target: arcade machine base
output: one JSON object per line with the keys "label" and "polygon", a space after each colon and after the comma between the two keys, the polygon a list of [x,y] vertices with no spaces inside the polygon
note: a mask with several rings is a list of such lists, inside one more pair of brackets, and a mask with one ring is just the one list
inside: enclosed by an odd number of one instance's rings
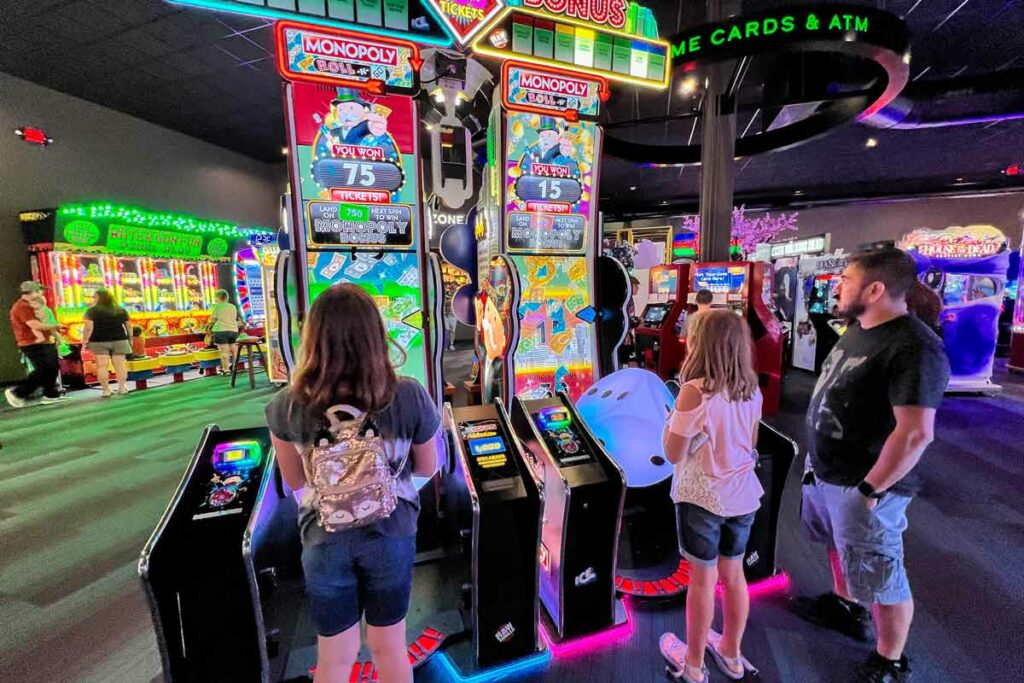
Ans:
{"label": "arcade machine base", "polygon": [[560,638],[556,626],[545,609],[540,609],[540,627],[541,639],[552,653],[561,655],[578,652],[592,651],[629,638],[633,631],[633,625],[628,611],[622,598],[617,598],[615,602],[615,615],[613,625],[600,631],[583,635],[566,638]]}
{"label": "arcade machine base", "polygon": [[991,381],[991,379],[979,380],[950,378],[945,394],[978,394],[993,395],[1002,391],[1003,387]]}
{"label": "arcade machine base", "polygon": [[448,680],[459,681],[463,683],[473,683],[503,680],[507,677],[524,674],[529,671],[544,669],[552,658],[551,649],[543,645],[539,651],[534,654],[496,666],[482,668],[476,663],[472,650],[471,638],[465,637],[457,640],[436,657],[445,671]]}
{"label": "arcade machine base", "polygon": [[[433,562],[417,566],[414,572],[411,603],[407,619],[407,636],[409,660],[414,669],[429,660],[449,638],[465,632],[466,627],[457,608],[460,589],[444,578],[443,563]],[[286,605],[282,602],[281,608],[294,610],[295,605],[302,604],[294,619],[293,632],[280,634],[280,639],[293,642],[287,655],[271,662],[271,680],[294,683],[310,680],[315,669],[317,635],[306,604],[301,583],[296,581],[285,589],[293,597]],[[363,629],[364,643],[348,680],[354,683],[369,683],[376,680],[377,672],[365,642],[365,625]]]}

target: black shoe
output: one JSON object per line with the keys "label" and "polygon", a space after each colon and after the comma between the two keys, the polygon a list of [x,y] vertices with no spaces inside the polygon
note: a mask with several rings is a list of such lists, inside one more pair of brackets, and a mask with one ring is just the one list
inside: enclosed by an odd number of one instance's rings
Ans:
{"label": "black shoe", "polygon": [[858,667],[852,680],[856,683],[909,683],[911,679],[911,673],[908,656],[904,655],[897,661],[887,660],[876,652],[872,652],[865,662]]}
{"label": "black shoe", "polygon": [[815,597],[796,597],[791,604],[791,609],[797,616],[816,625],[834,630],[862,642],[867,642],[873,637],[870,613],[862,606],[848,601],[831,592]]}

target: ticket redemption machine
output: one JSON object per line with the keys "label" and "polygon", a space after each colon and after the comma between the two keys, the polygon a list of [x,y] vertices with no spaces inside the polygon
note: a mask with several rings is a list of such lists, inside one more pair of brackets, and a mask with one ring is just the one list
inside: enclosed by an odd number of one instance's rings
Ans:
{"label": "ticket redemption machine", "polygon": [[698,263],[690,267],[691,279],[688,300],[695,305],[696,292],[702,289],[710,290],[714,296],[712,307],[727,308],[745,319],[750,326],[753,341],[755,367],[763,397],[763,414],[768,415],[777,413],[780,407],[782,372],[782,332],[778,320],[769,308],[764,292],[766,262],[732,262]]}
{"label": "ticket redemption machine", "polygon": [[540,563],[540,599],[544,607],[545,629],[553,643],[607,630],[626,622],[626,615],[616,596],[615,578],[619,531],[625,493],[624,472],[608,455],[581,418],[564,391],[553,397],[537,399],[513,398],[512,423],[518,437],[525,447],[530,465],[543,485],[544,503],[544,522],[541,532]]}
{"label": "ticket redemption machine", "polygon": [[1006,236],[994,226],[974,225],[940,230],[918,229],[905,236],[897,245],[909,252],[917,264],[919,279],[939,295],[942,305],[939,323],[943,332],[943,344],[950,363],[950,377],[947,392],[988,392],[1001,390],[1000,386],[991,381],[998,334],[998,319],[1003,306],[1004,291],[1009,263],[1009,245]]}
{"label": "ticket redemption machine", "polygon": [[841,249],[832,254],[801,256],[798,262],[798,284],[796,292],[792,339],[792,366],[798,368],[820,374],[823,363],[840,336],[838,329],[842,328],[842,320],[832,315],[837,302],[836,294],[841,275],[849,260]]}
{"label": "ticket redemption machine", "polygon": [[461,612],[469,630],[468,637],[447,646],[441,658],[445,666],[454,668],[462,679],[482,674],[497,678],[502,670],[527,668],[544,664],[549,656],[539,637],[538,556],[540,544],[542,501],[541,483],[534,475],[510,427],[508,416],[500,399],[492,403],[453,409],[445,404],[444,423],[456,458],[446,501],[446,523],[450,525],[448,559],[454,579],[461,588]]}
{"label": "ticket redemption machine", "polygon": [[205,430],[173,498],[141,554],[138,569],[153,619],[165,681],[210,681],[242,682],[278,680],[284,666],[275,634],[292,630],[296,609],[275,610],[273,585],[278,574],[297,574],[300,553],[295,501],[283,486],[274,461],[269,432],[265,427],[225,431],[212,424]]}
{"label": "ticket redemption machine", "polygon": [[686,354],[685,340],[680,337],[682,324],[686,319],[689,282],[689,265],[683,264],[658,265],[650,269],[648,302],[642,313],[639,326],[634,331],[638,356],[643,366],[667,380],[677,372]]}
{"label": "ticket redemption machine", "polygon": [[352,283],[364,289],[377,301],[388,335],[405,354],[395,354],[399,373],[418,379],[441,405],[440,342],[436,339],[442,304],[439,262],[428,254],[421,212],[420,163],[417,102],[419,50],[414,42],[284,21],[275,26],[279,72],[287,82],[284,89],[293,207],[292,253],[288,257],[298,294],[289,327],[300,326],[315,297],[335,283]]}

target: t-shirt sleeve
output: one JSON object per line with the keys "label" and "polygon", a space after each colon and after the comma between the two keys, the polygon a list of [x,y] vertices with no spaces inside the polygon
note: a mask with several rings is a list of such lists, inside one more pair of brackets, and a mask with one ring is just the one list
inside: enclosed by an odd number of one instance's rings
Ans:
{"label": "t-shirt sleeve", "polygon": [[28,321],[36,319],[34,312],[30,307],[24,306],[16,306],[11,309],[9,316],[12,324],[25,325]]}
{"label": "t-shirt sleeve", "polygon": [[668,419],[667,427],[670,432],[679,436],[688,438],[693,437],[700,433],[703,429],[705,422],[705,402],[702,395],[700,404],[696,408],[686,411],[681,411],[676,408],[673,409]]}
{"label": "t-shirt sleeve", "polygon": [[943,349],[936,344],[906,345],[896,353],[889,365],[889,379],[888,396],[892,406],[917,406],[931,408],[937,408],[941,403],[947,384],[950,372],[949,361]]}
{"label": "t-shirt sleeve", "polygon": [[90,307],[85,312],[83,316],[85,320],[95,321],[95,310]]}
{"label": "t-shirt sleeve", "polygon": [[287,388],[277,393],[265,409],[267,424],[272,434],[279,439],[294,443],[302,443],[306,440],[301,428],[299,414],[301,410],[298,406],[293,407],[288,395]]}
{"label": "t-shirt sleeve", "polygon": [[413,444],[424,444],[434,437],[440,425],[440,416],[434,403],[428,393],[418,382],[409,381],[408,400],[413,427],[411,437]]}

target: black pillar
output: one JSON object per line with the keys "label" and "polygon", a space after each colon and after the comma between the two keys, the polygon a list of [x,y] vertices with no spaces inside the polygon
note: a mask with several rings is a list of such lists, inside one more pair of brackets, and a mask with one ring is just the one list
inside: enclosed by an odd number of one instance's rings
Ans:
{"label": "black pillar", "polygon": [[[732,91],[736,65],[731,62],[713,64],[707,71],[705,92],[701,113],[702,136],[700,214],[700,261],[729,261],[732,210],[734,195],[734,165],[736,126],[735,103]],[[726,0],[707,0],[708,22],[717,21],[725,17]]]}

